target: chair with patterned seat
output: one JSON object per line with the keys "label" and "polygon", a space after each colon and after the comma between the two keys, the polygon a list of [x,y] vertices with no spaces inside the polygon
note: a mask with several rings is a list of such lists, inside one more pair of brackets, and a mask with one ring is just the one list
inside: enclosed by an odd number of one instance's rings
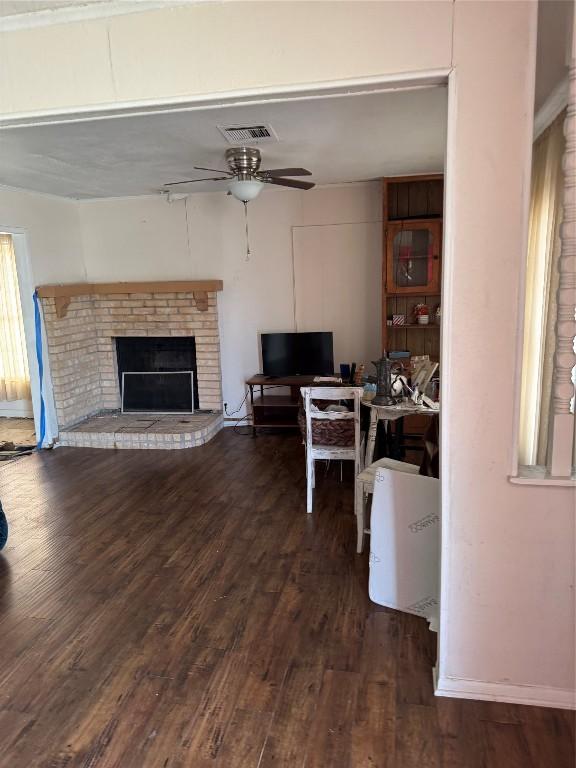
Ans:
{"label": "chair with patterned seat", "polygon": [[[304,400],[307,489],[307,513],[313,512],[313,492],[315,485],[315,460],[354,460],[355,478],[362,470],[362,443],[360,427],[360,403],[363,393],[363,387],[301,387],[301,393]],[[342,412],[322,410],[315,405],[314,401],[327,402],[353,401],[353,409]]]}

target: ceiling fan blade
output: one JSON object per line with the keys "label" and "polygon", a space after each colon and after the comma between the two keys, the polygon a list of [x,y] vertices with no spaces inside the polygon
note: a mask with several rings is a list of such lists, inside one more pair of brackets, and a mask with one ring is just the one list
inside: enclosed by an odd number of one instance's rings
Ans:
{"label": "ceiling fan blade", "polygon": [[291,179],[279,178],[275,178],[263,178],[262,181],[272,184],[282,186],[305,190],[313,188],[315,184],[311,182],[307,182]]}
{"label": "ceiling fan blade", "polygon": [[218,177],[186,180],[175,182],[166,183],[162,186],[168,187],[166,186],[172,186],[199,182],[212,181],[227,180],[227,181],[231,178],[225,175],[224,177]]}
{"label": "ceiling fan blade", "polygon": [[306,169],[302,168],[281,168],[279,169],[267,169],[259,172],[259,173],[273,177],[296,176],[307,176],[312,175],[312,172]]}
{"label": "ceiling fan blade", "polygon": [[230,171],[218,169],[208,168],[204,167],[194,166],[195,171],[196,170],[202,170],[220,173],[227,174],[231,176],[235,175]]}

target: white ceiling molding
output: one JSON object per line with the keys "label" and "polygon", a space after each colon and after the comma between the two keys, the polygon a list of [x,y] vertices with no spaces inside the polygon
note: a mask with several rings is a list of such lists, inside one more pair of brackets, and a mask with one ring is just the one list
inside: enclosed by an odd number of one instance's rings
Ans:
{"label": "white ceiling molding", "polygon": [[422,73],[400,73],[349,79],[336,83],[332,81],[283,86],[263,87],[212,94],[200,94],[190,97],[120,102],[70,110],[43,110],[39,112],[21,113],[0,118],[0,129],[71,123],[137,116],[145,116],[168,113],[191,112],[197,110],[279,103],[312,99],[331,98],[433,88],[446,85],[450,69],[438,69]]}
{"label": "white ceiling molding", "polygon": [[[27,11],[0,16],[0,32],[8,32],[53,25],[87,21],[102,18],[160,9],[176,6],[210,2],[215,0],[85,0],[85,2],[72,3],[64,6]],[[26,3],[22,3],[22,7],[26,8]]]}
{"label": "white ceiling molding", "polygon": [[569,87],[569,80],[567,76],[557,84],[535,116],[534,121],[534,142],[544,131],[568,105]]}

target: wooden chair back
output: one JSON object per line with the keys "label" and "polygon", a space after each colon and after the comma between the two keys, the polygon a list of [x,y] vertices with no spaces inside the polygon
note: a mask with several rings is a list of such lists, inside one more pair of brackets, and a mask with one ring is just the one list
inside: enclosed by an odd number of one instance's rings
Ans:
{"label": "wooden chair back", "polygon": [[[355,420],[355,446],[359,451],[360,443],[360,403],[363,393],[363,387],[302,387],[301,392],[304,401],[306,421],[306,435],[307,447],[313,447],[312,432],[312,420],[327,420],[331,421],[342,420]],[[310,408],[314,400],[332,401],[353,400],[354,404],[353,410],[348,412],[320,411],[314,411]]]}
{"label": "wooden chair back", "polygon": [[[307,476],[307,512],[311,514],[313,505],[313,491],[315,484],[315,459],[328,460],[332,459],[343,460],[353,460],[355,464],[355,477],[362,470],[360,420],[360,403],[363,392],[363,387],[301,387],[301,393],[304,398],[306,422],[306,454]],[[331,421],[354,420],[354,445],[349,447],[334,445],[315,444],[313,440],[312,422],[318,420]],[[311,407],[313,400],[331,401],[351,400],[355,403],[352,411],[343,412],[323,411],[312,411]]]}

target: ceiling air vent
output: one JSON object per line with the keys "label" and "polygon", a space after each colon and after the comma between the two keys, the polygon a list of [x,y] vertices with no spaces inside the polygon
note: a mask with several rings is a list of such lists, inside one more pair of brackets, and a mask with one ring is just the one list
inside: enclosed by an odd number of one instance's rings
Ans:
{"label": "ceiling air vent", "polygon": [[230,144],[237,145],[244,145],[248,143],[277,142],[278,139],[270,125],[261,124],[249,126],[243,125],[221,126],[217,126],[219,130]]}

